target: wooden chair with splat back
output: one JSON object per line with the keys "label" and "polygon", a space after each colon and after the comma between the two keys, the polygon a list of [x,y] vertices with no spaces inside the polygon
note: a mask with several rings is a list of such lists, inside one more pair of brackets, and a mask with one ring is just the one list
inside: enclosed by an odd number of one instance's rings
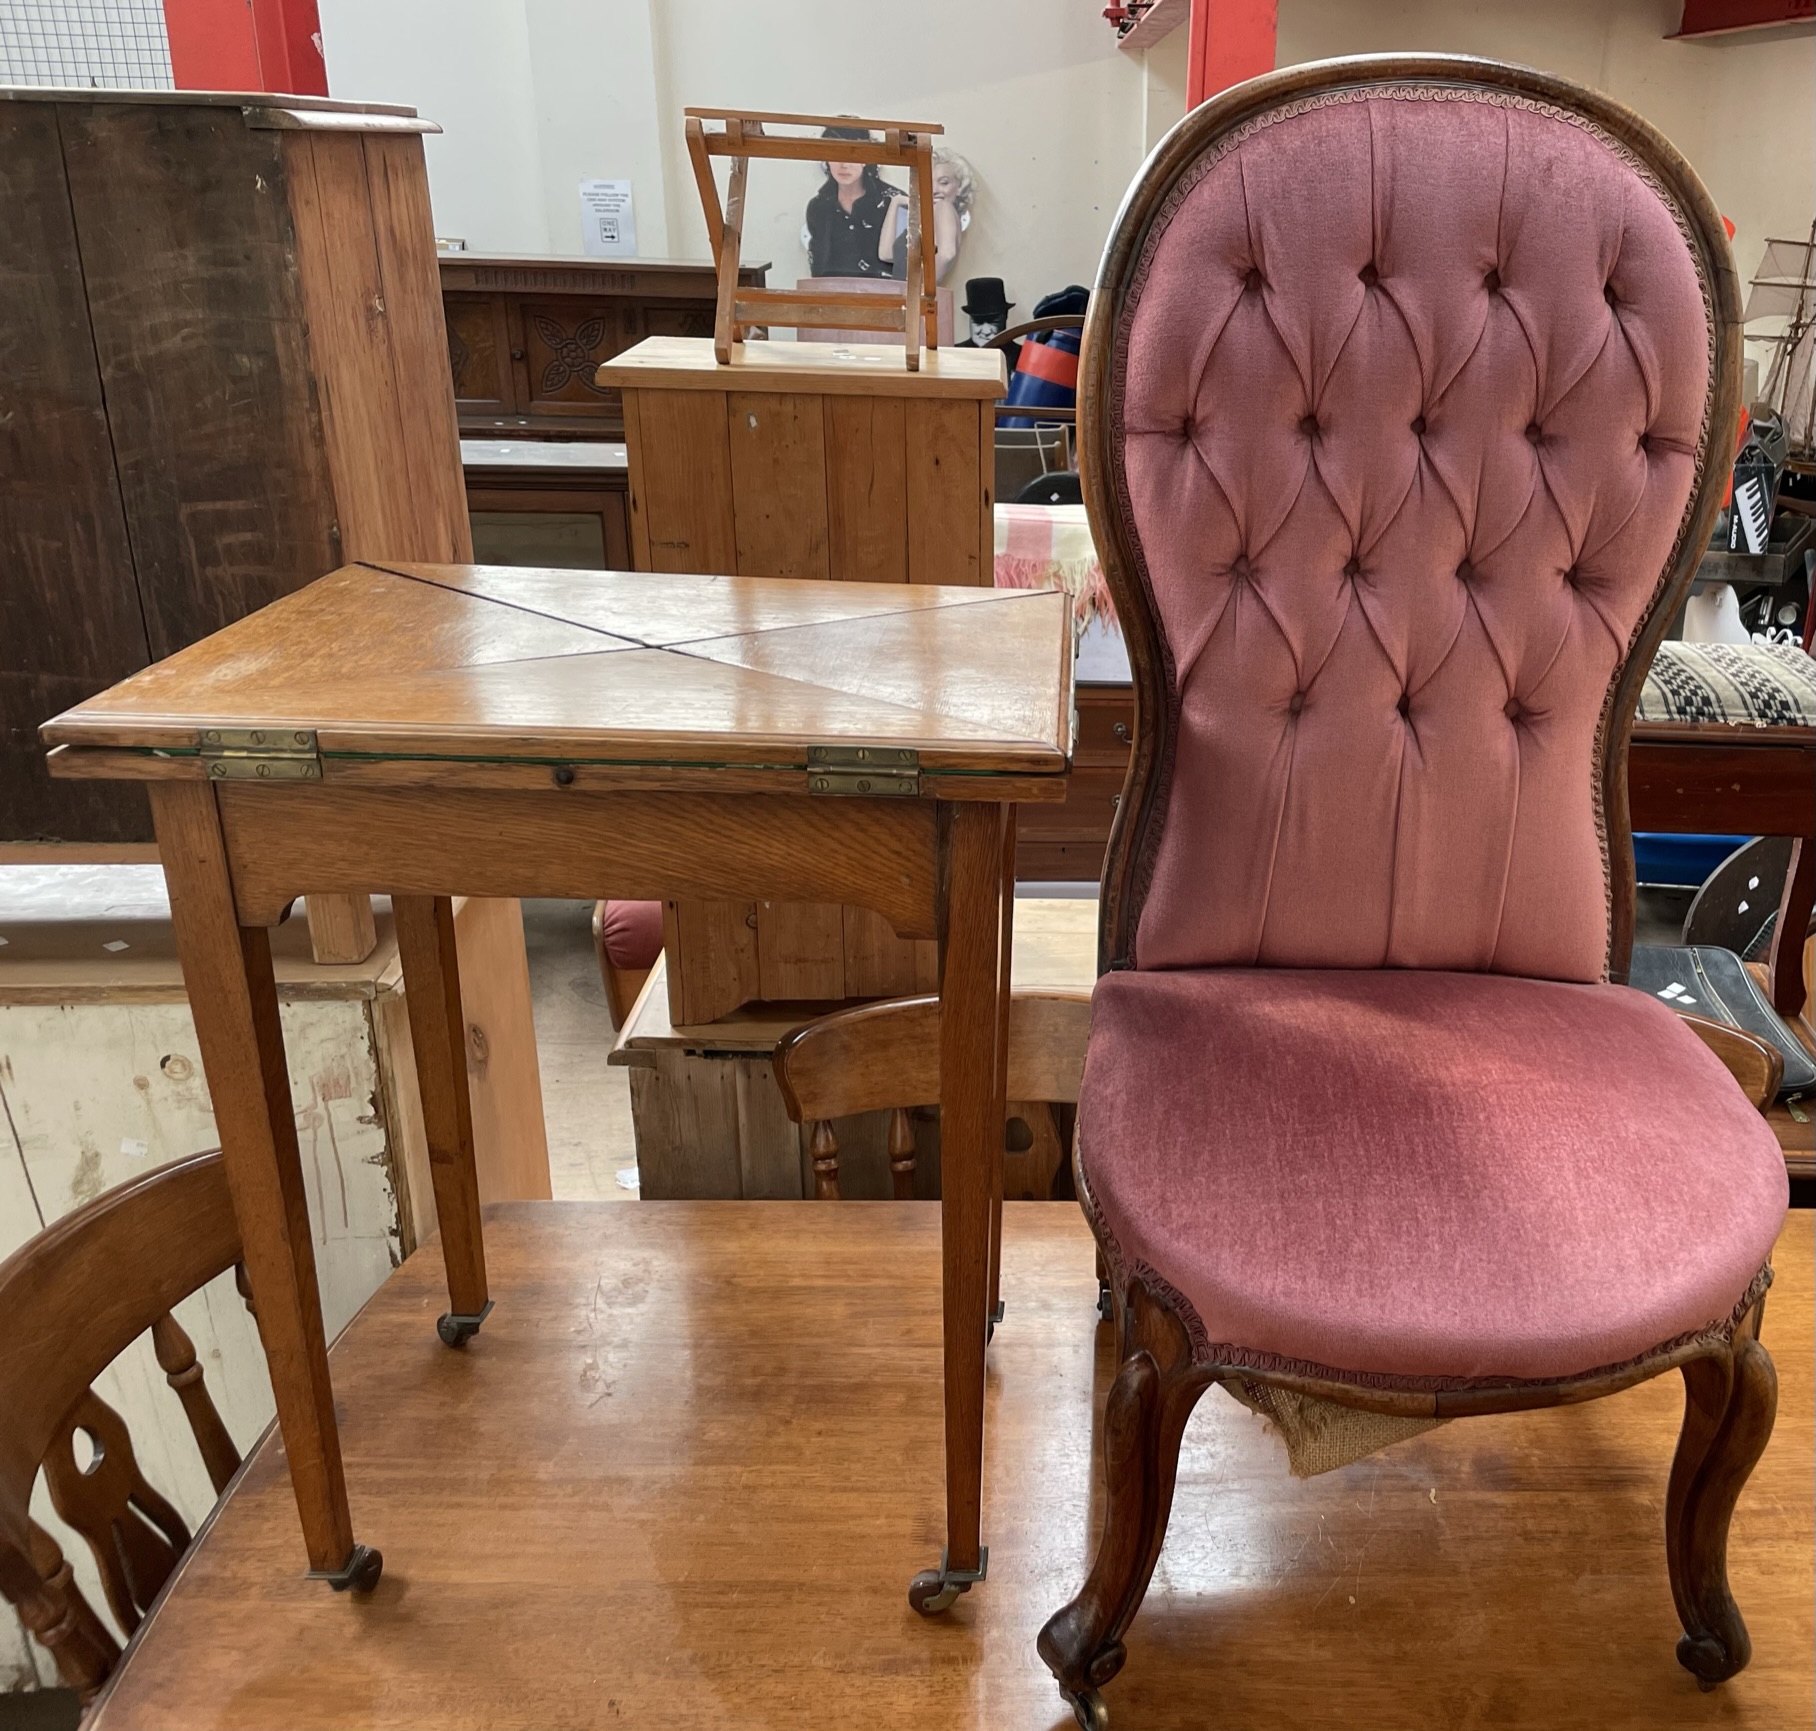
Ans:
{"label": "wooden chair with splat back", "polygon": [[[209,1151],[162,1166],[61,1218],[0,1265],[0,1415],[0,1591],[55,1660],[61,1678],[87,1701],[100,1689],[120,1656],[119,1643],[74,1582],[72,1567],[51,1535],[30,1518],[29,1502],[40,1467],[57,1514],[88,1542],[116,1623],[130,1636],[192,1541],[178,1510],[144,1479],[124,1419],[95,1393],[91,1384],[121,1352],[149,1328],[159,1365],[182,1405],[213,1488],[222,1493],[240,1466],[240,1457],[208,1393],[194,1345],[171,1313],[175,1304],[241,1260],[240,1238],[219,1154]],[[85,1436],[93,1454],[85,1464],[77,1454],[77,1436]]]}

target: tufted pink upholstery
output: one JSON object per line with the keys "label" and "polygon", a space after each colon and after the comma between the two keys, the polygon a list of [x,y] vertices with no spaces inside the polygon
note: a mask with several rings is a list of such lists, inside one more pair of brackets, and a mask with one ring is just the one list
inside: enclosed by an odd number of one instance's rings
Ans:
{"label": "tufted pink upholstery", "polygon": [[1191,1303],[1213,1357],[1264,1365],[1269,1355],[1345,1372],[1406,1378],[1553,1378],[1620,1363],[1726,1319],[1770,1254],[1788,1203],[1785,1164],[1775,1136],[1696,1035],[1654,998],[1628,988],[1431,971],[1227,970],[1111,973],[1097,986],[1078,1130],[1093,1198],[1123,1261],[1155,1270]]}
{"label": "tufted pink upholstery", "polygon": [[1126,501],[1175,673],[1178,715],[1171,780],[1134,958],[1141,969],[1244,965],[1466,969],[1586,981],[1603,977],[1609,902],[1595,778],[1598,719],[1631,639],[1657,591],[1691,494],[1710,366],[1710,327],[1693,257],[1666,204],[1636,168],[1587,125],[1496,93],[1418,89],[1340,95],[1241,131],[1189,175],[1154,223],[1123,314],[1108,412],[1126,474]]}

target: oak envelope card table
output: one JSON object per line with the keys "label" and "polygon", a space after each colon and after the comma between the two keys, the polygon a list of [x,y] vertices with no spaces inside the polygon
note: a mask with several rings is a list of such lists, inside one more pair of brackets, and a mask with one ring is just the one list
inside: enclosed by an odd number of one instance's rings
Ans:
{"label": "oak envelope card table", "polygon": [[450,1299],[438,1330],[451,1347],[475,1333],[489,1310],[450,902],[454,895],[786,898],[855,903],[940,946],[947,1552],[910,1593],[920,1610],[941,1610],[984,1573],[981,1502],[985,1340],[996,1299],[1016,802],[1064,799],[1071,732],[1071,630],[1061,592],[368,562],[346,566],[44,724],[53,774],[147,782],[179,946],[313,1575],[340,1587],[373,1585],[383,1558],[353,1537],[267,938],[299,895],[367,890],[393,896]]}

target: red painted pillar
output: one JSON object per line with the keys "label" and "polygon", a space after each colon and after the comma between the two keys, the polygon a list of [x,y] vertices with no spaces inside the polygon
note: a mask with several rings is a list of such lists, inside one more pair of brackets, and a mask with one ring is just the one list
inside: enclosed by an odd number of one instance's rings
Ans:
{"label": "red painted pillar", "polygon": [[1188,107],[1194,107],[1232,85],[1275,69],[1278,0],[1191,0],[1188,45]]}
{"label": "red painted pillar", "polygon": [[249,90],[326,97],[328,90],[316,0],[163,0],[175,83],[180,89]]}

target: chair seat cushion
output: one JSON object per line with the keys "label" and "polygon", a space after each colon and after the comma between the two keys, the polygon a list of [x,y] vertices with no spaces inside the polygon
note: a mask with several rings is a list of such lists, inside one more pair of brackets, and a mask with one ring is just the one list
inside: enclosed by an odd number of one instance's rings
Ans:
{"label": "chair seat cushion", "polygon": [[659,901],[608,900],[598,927],[606,955],[613,967],[624,970],[646,970],[653,967],[663,948],[663,904]]}
{"label": "chair seat cushion", "polygon": [[1716,1058],[1668,1008],[1627,987],[1430,971],[1232,970],[1110,973],[1098,983],[1079,1107],[1080,1157],[1093,1202],[1114,1239],[1117,1261],[1157,1275],[1190,1302],[1198,1354],[1226,1363],[1313,1365],[1371,1381],[1550,1379],[1622,1363],[1728,1319],[1770,1255],[1789,1197],[1777,1139]]}

